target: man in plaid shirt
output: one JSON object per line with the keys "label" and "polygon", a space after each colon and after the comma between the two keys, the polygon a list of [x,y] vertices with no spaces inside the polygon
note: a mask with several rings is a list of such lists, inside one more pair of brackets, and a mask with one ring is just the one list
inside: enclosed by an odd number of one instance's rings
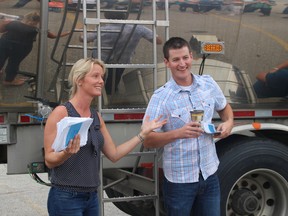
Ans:
{"label": "man in plaid shirt", "polygon": [[231,106],[228,104],[221,90],[215,81],[208,75],[199,76],[191,73],[192,59],[193,59],[191,49],[188,42],[182,38],[176,37],[171,37],[163,46],[164,62],[171,72],[172,77],[166,84],[155,91],[148,105],[145,115],[150,116],[151,120],[161,115],[167,119],[167,123],[158,130],[150,133],[145,139],[144,143],[145,147],[156,148],[163,147],[163,166],[164,174],[163,191],[165,207],[168,215],[177,216],[190,216],[191,211],[193,215],[210,216],[220,216],[220,190],[218,178],[216,172],[218,168],[219,162],[216,152],[215,144],[213,140],[213,135],[204,132],[199,122],[191,122],[190,111],[195,110],[204,110],[203,122],[211,124],[214,111],[217,111],[223,122],[216,129],[222,132],[216,137],[225,138],[230,134],[233,126],[233,114]]}

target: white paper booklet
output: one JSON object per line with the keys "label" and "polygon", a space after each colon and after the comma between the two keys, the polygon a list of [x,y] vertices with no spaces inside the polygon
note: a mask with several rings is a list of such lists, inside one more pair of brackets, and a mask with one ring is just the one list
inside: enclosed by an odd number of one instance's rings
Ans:
{"label": "white paper booklet", "polygon": [[205,132],[205,133],[210,134],[214,134],[214,135],[222,133],[220,132],[222,131],[217,131],[214,125],[214,124],[202,122],[201,125],[203,129]]}
{"label": "white paper booklet", "polygon": [[80,134],[80,146],[85,146],[88,138],[88,130],[93,120],[92,118],[69,117],[64,117],[61,121],[57,123],[57,133],[56,137],[52,146],[53,149],[57,152],[64,150],[68,145],[70,140],[74,138],[76,134]]}

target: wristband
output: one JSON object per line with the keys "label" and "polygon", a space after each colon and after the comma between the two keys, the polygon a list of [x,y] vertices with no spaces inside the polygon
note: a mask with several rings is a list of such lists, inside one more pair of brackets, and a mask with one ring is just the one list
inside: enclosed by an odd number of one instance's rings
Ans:
{"label": "wristband", "polygon": [[137,136],[141,142],[142,144],[144,141],[143,135],[142,137],[140,134],[140,132]]}

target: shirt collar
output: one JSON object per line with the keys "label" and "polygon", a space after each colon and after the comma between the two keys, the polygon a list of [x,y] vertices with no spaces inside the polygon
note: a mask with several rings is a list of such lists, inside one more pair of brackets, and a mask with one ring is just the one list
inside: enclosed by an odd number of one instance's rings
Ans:
{"label": "shirt collar", "polygon": [[[174,91],[176,92],[174,93],[178,93],[182,91],[183,93],[183,90],[176,82],[173,78],[174,77],[171,77],[168,83],[166,83],[164,87],[169,87]],[[197,76],[191,73],[191,76],[193,76],[193,81],[192,86],[190,90],[190,92],[194,90],[200,85],[199,80],[199,76]]]}

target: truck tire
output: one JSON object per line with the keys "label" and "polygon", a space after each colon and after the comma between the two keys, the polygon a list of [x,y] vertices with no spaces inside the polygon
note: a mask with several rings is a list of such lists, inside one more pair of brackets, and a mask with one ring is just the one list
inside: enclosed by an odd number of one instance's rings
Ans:
{"label": "truck tire", "polygon": [[288,210],[287,206],[288,198],[288,186],[287,182],[288,178],[288,171],[287,167],[288,161],[288,147],[281,143],[267,139],[249,138],[240,142],[229,143],[230,144],[221,149],[221,143],[218,147],[218,154],[220,161],[220,165],[218,171],[221,189],[221,215],[232,216],[236,215],[273,216],[288,215]]}

